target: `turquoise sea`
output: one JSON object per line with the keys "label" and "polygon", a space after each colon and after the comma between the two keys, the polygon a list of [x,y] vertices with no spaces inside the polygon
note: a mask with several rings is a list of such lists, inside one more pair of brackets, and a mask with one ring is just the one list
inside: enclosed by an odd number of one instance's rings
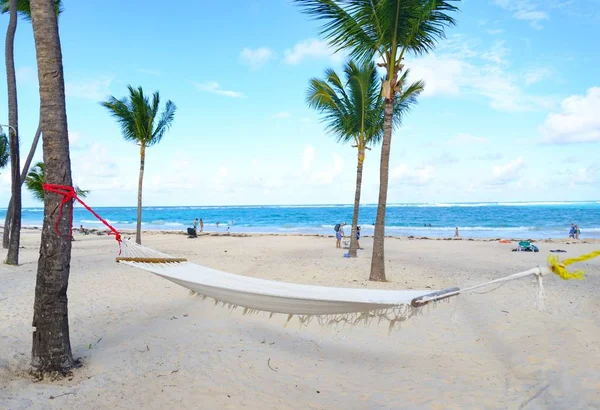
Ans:
{"label": "turquoise sea", "polygon": [[[527,238],[534,239],[567,237],[570,223],[576,223],[581,231],[581,238],[600,238],[600,201],[579,202],[475,203],[397,204],[388,204],[386,223],[386,235],[407,236],[451,237],[458,225],[461,237],[484,238]],[[158,230],[184,230],[192,225],[194,218],[202,218],[207,232],[225,232],[229,228],[233,232],[262,233],[293,233],[332,234],[334,225],[343,222],[351,223],[352,205],[299,205],[265,206],[217,206],[147,207],[143,208],[143,229]],[[135,229],[136,207],[100,207],[94,209],[118,229]],[[376,212],[376,205],[361,205],[359,224],[364,235],[372,235]],[[83,226],[89,228],[103,228],[91,214],[78,205],[74,213],[74,227]],[[43,208],[23,208],[23,226],[42,226]],[[4,221],[5,209],[0,211],[0,217]]]}

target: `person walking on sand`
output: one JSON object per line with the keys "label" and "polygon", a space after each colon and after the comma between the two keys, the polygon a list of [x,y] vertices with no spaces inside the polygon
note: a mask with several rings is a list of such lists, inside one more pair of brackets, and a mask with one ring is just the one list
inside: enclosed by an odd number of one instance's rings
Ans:
{"label": "person walking on sand", "polygon": [[575,238],[575,225],[572,223],[571,222],[569,233],[569,238]]}
{"label": "person walking on sand", "polygon": [[457,226],[455,229],[455,233],[454,238],[459,238],[459,229]]}
{"label": "person walking on sand", "polygon": [[203,232],[203,227],[204,225],[203,220],[204,219],[200,218],[199,223],[200,228],[200,232]]}

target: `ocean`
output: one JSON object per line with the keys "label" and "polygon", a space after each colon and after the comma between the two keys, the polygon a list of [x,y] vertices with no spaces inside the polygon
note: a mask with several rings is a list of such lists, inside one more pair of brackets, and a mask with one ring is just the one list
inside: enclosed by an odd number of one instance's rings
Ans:
{"label": "ocean", "polygon": [[[403,236],[453,237],[455,227],[459,227],[460,236],[467,238],[517,238],[526,239],[567,238],[570,223],[578,224],[582,238],[600,238],[600,201],[583,202],[473,203],[399,204],[388,204],[386,220],[386,235]],[[184,230],[192,225],[194,218],[203,218],[205,231],[214,232],[225,232],[229,228],[232,232],[255,233],[279,233],[334,234],[334,224],[345,222],[350,226],[352,215],[352,205],[300,205],[266,206],[223,206],[143,207],[143,230]],[[136,207],[99,207],[94,210],[118,229],[135,229]],[[363,235],[372,235],[376,214],[376,205],[361,205],[359,223]],[[81,206],[75,206],[73,226],[78,227],[82,225],[87,228],[103,228],[100,222]],[[43,208],[23,208],[23,226],[42,226]],[[4,220],[6,209],[0,211],[0,219]]]}

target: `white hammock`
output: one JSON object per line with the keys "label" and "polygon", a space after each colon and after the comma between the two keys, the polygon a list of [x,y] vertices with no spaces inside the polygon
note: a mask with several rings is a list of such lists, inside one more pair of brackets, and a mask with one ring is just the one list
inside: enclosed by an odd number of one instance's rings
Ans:
{"label": "white hammock", "polygon": [[465,289],[453,288],[440,291],[424,290],[381,290],[317,286],[297,284],[261,279],[228,273],[191,263],[182,258],[176,258],[126,240],[123,243],[123,256],[117,258],[118,262],[151,272],[204,296],[232,307],[244,307],[244,313],[258,311],[288,314],[288,320],[296,316],[303,322],[316,318],[321,323],[331,323],[344,322],[353,324],[375,318],[390,322],[390,327],[417,313],[420,307],[430,302],[450,297],[496,283],[509,281],[534,275],[538,280],[541,295],[541,276],[549,272],[547,268],[536,268]]}

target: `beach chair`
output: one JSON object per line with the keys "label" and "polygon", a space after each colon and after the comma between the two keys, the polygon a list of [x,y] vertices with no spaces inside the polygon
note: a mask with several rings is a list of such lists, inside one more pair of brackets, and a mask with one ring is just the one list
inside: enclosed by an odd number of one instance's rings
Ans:
{"label": "beach chair", "polygon": [[536,245],[532,245],[530,241],[520,241],[517,248],[512,250],[515,251],[534,252],[539,252],[539,250]]}

